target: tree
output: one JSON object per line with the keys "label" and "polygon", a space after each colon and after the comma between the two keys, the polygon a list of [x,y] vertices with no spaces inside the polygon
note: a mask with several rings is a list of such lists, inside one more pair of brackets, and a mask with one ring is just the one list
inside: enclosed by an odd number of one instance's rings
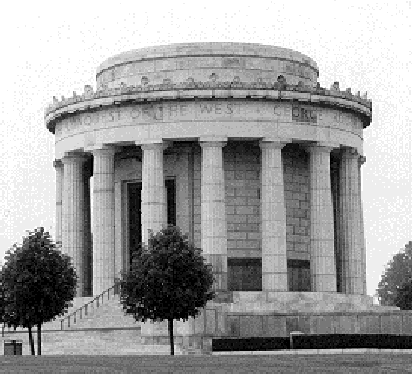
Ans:
{"label": "tree", "polygon": [[392,260],[388,263],[387,267],[383,274],[379,283],[377,291],[379,299],[381,305],[392,306],[397,306],[401,309],[411,309],[412,305],[412,243],[410,240],[400,252],[393,256]]}
{"label": "tree", "polygon": [[122,274],[121,282],[121,292],[120,299],[125,312],[132,315],[136,321],[144,321],[148,320],[159,321],[168,320],[168,327],[171,350],[171,355],[174,355],[173,320],[181,320],[186,321],[190,317],[196,317],[199,312],[214,295],[212,290],[213,280],[211,265],[206,264],[200,250],[195,248],[188,240],[186,236],[182,235],[178,227],[170,226],[155,234],[151,233],[147,248],[144,244],[141,250],[134,255],[130,270]]}
{"label": "tree", "polygon": [[56,317],[65,314],[76,293],[77,277],[69,256],[62,254],[47,232],[41,226],[23,238],[22,246],[16,244],[8,251],[5,258],[6,262],[2,269],[0,284],[0,290],[3,297],[1,306],[2,320],[7,326],[28,328],[31,354],[35,355],[32,327],[37,327],[37,341],[38,355],[41,355],[41,324],[52,320]]}

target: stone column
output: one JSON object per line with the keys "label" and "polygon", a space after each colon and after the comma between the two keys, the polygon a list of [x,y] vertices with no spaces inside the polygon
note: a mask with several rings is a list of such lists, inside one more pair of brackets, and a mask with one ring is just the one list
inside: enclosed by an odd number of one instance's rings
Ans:
{"label": "stone column", "polygon": [[56,173],[56,206],[55,237],[56,242],[62,242],[62,205],[63,183],[64,175],[63,164],[61,160],[56,160],[53,165],[54,165]]}
{"label": "stone column", "polygon": [[93,294],[96,295],[111,287],[114,283],[114,279],[116,274],[115,267],[115,230],[114,213],[115,209],[114,198],[114,161],[115,149],[111,147],[102,147],[92,150],[93,156],[93,250]]}
{"label": "stone column", "polygon": [[85,160],[85,156],[74,153],[68,153],[62,159],[64,170],[62,204],[62,252],[72,257],[72,263],[78,276],[77,295],[79,297],[84,296],[85,291],[84,266],[84,254],[86,247],[84,229],[84,205],[85,201],[84,194],[83,164]]}
{"label": "stone column", "polygon": [[227,230],[225,200],[225,186],[222,149],[226,143],[222,141],[206,141],[200,140],[202,151],[201,182],[201,247],[206,261],[212,265],[215,279],[215,291],[227,291]]}
{"label": "stone column", "polygon": [[92,287],[93,289],[92,280],[93,272],[92,267],[93,263],[92,252],[92,243],[91,220],[91,203],[90,180],[92,173],[92,161],[90,158],[85,164],[83,171],[84,173],[84,224],[85,246],[84,259],[85,290],[85,296],[92,296],[93,294]]}
{"label": "stone column", "polygon": [[310,168],[310,210],[311,266],[311,287],[313,292],[337,292],[334,240],[334,223],[331,185],[330,162],[330,153],[333,147],[320,144],[309,146]]}
{"label": "stone column", "polygon": [[[166,142],[160,140],[156,142],[140,145],[142,150],[142,181],[141,204],[141,215],[142,237],[142,242],[148,244],[149,236],[149,229],[155,233],[162,229],[167,223],[166,199],[164,177],[163,153],[164,149],[168,146]],[[147,321],[141,324],[141,335],[146,336],[163,335],[167,335],[167,329],[166,322],[153,322]]]}
{"label": "stone column", "polygon": [[160,230],[165,226],[167,221],[166,214],[166,201],[163,165],[163,151],[166,147],[166,144],[162,142],[140,145],[143,152],[142,163],[142,190],[141,203],[142,243],[148,243],[150,229],[155,233]]}
{"label": "stone column", "polygon": [[360,212],[360,226],[359,224],[360,231],[361,253],[362,282],[363,286],[362,291],[363,295],[367,295],[366,288],[366,247],[364,229],[363,203],[362,196],[362,173],[361,169],[366,160],[365,156],[360,155],[358,160],[359,172],[358,176],[359,180],[359,198],[360,208],[359,206]]}
{"label": "stone column", "polygon": [[261,151],[261,220],[262,242],[262,291],[288,291],[287,260],[286,237],[286,215],[283,173],[282,149],[288,142],[274,141],[263,141],[260,143]]}
{"label": "stone column", "polygon": [[361,254],[361,229],[359,228],[361,220],[360,203],[358,160],[359,156],[355,149],[347,148],[342,151],[341,155],[339,173],[340,188],[339,201],[339,240],[341,262],[342,268],[341,275],[343,292],[349,294],[363,294],[363,290]]}

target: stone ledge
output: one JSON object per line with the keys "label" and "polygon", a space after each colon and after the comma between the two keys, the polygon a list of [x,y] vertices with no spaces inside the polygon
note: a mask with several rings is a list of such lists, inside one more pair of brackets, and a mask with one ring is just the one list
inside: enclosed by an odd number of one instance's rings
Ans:
{"label": "stone ledge", "polygon": [[280,350],[258,351],[226,351],[212,352],[212,355],[322,355],[345,354],[381,354],[385,353],[392,354],[412,354],[412,350],[408,349],[371,349],[365,348],[363,349],[319,349],[287,350]]}
{"label": "stone ledge", "polygon": [[86,85],[84,95],[78,95],[74,92],[72,98],[63,98],[60,102],[55,96],[53,103],[45,109],[45,120],[49,130],[54,133],[54,124],[58,118],[64,115],[109,106],[115,106],[124,103],[144,103],[149,101],[174,100],[198,98],[215,99],[231,98],[238,99],[260,99],[304,102],[352,109],[364,115],[364,127],[368,126],[371,121],[372,113],[372,102],[365,97],[361,98],[360,94],[353,95],[350,91],[330,90],[319,87],[315,88],[301,85],[294,86],[278,82],[270,83],[222,82],[187,82],[171,84],[128,86],[121,86],[117,88],[104,88],[94,92],[92,86]]}
{"label": "stone ledge", "polygon": [[[330,90],[319,86],[315,87],[307,86],[303,84],[295,85],[290,85],[278,82],[230,82],[226,81],[222,82],[216,81],[200,82],[189,79],[186,82],[151,85],[153,84],[131,86],[121,85],[115,88],[102,87],[96,91],[89,85],[85,85],[85,89],[83,95],[77,95],[75,91],[70,99],[62,96],[60,101],[55,97],[53,97],[53,103],[46,108],[46,114],[64,106],[80,102],[84,102],[88,100],[106,98],[123,95],[135,94],[139,93],[148,94],[154,92],[163,92],[163,96],[169,98],[174,94],[178,96],[181,94],[187,96],[182,90],[213,90],[217,96],[226,98],[230,95],[229,90],[238,90],[233,94],[238,95],[240,90],[247,90],[249,95],[260,97],[266,96],[281,99],[290,92],[289,99],[310,100],[309,94],[313,94],[313,99],[318,100],[318,96],[340,98],[354,101],[372,109],[372,102],[365,95],[361,97],[359,92],[356,94],[352,94],[350,89],[343,91],[331,88]],[[119,100],[114,100],[114,104],[118,104],[126,98]],[[305,94],[308,94],[307,99]]]}

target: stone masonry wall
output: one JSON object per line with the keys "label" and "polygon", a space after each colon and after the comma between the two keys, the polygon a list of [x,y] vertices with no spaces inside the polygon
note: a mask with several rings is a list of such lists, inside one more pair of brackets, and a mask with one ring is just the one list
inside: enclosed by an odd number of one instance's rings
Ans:
{"label": "stone masonry wall", "polygon": [[[259,147],[256,143],[244,142],[229,142],[223,149],[224,159],[228,237],[228,257],[261,257],[260,190],[261,152]],[[287,145],[283,150],[284,177],[285,191],[288,259],[310,260],[310,215],[308,154],[294,145]],[[201,240],[201,150],[195,153],[194,170],[194,234],[195,246],[200,247]]]}
{"label": "stone masonry wall", "polygon": [[294,145],[287,145],[282,151],[284,170],[285,198],[286,206],[286,221],[287,243],[287,259],[310,260],[310,206],[308,154]]}
{"label": "stone masonry wall", "polygon": [[228,233],[228,257],[261,257],[260,210],[260,149],[257,145],[250,143],[229,143],[224,149],[225,186],[226,188],[226,206]]}

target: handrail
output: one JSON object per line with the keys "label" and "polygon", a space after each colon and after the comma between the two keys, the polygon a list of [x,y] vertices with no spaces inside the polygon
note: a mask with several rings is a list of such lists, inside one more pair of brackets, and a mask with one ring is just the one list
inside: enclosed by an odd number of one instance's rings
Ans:
{"label": "handrail", "polygon": [[88,307],[92,305],[96,302],[97,309],[100,305],[100,299],[102,300],[101,303],[103,305],[105,296],[107,293],[107,299],[109,300],[111,296],[111,292],[113,291],[113,296],[119,294],[119,289],[120,285],[119,281],[112,286],[95,297],[90,301],[80,307],[62,319],[60,320],[61,326],[61,330],[64,330],[64,323],[67,319],[67,327],[69,328],[71,324],[71,319],[73,316],[73,323],[76,324],[77,316],[79,312],[79,319],[82,319],[82,312],[83,310],[86,317],[88,314]]}

